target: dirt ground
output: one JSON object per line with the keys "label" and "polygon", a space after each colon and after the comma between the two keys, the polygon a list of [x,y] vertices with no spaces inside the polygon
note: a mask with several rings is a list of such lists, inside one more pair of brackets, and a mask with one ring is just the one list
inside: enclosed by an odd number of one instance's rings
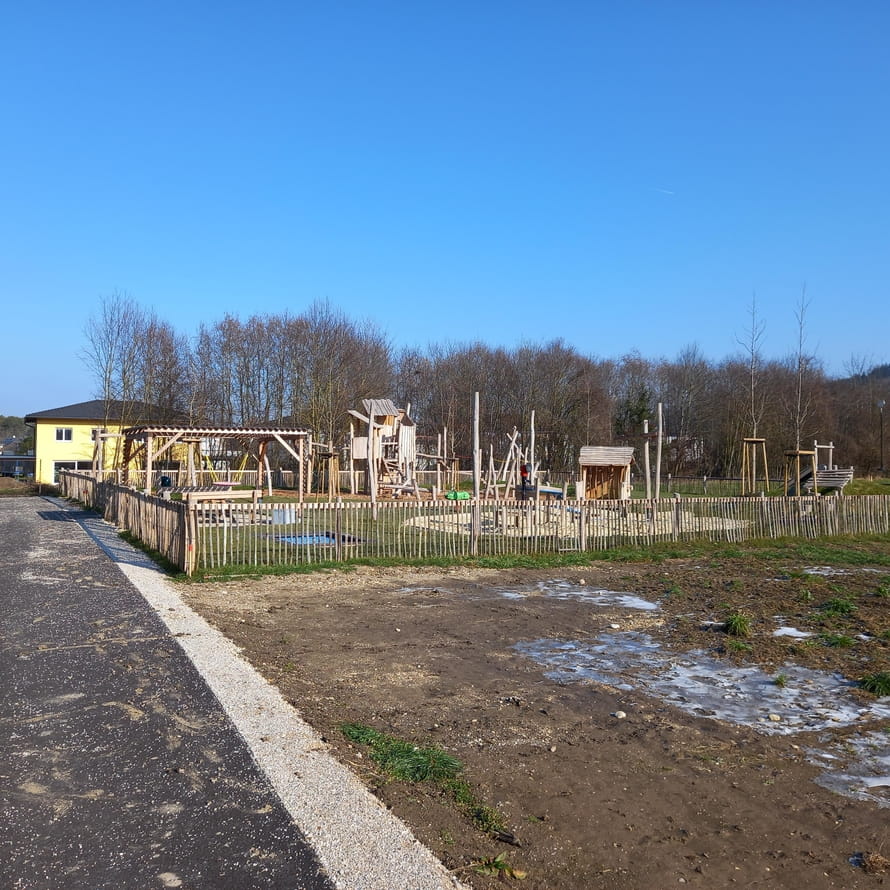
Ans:
{"label": "dirt ground", "polygon": [[0,497],[5,496],[18,496],[33,493],[35,486],[31,483],[19,480],[12,477],[1,476],[0,479]]}
{"label": "dirt ground", "polygon": [[[721,718],[718,711],[684,709],[657,692],[653,680],[559,674],[515,647],[543,640],[588,648],[618,633],[660,644],[668,667],[698,651],[729,667],[760,665],[776,687],[793,684],[792,665],[839,673],[850,679],[890,669],[890,568],[848,567],[842,574],[748,557],[641,564],[595,564],[582,570],[374,569],[183,585],[185,599],[228,635],[359,775],[462,880],[477,888],[498,883],[471,866],[503,853],[508,865],[528,873],[520,887],[553,890],[609,888],[644,890],[684,885],[701,887],[870,888],[890,885],[890,763],[861,800],[815,783],[824,770],[812,749],[855,751],[856,739],[890,736],[890,719],[870,709],[889,702],[853,688],[843,694],[861,711],[852,723],[781,734],[769,732],[791,716],[780,710],[753,726]],[[464,761],[466,777],[481,798],[501,812],[517,844],[495,840],[468,822],[436,788],[385,779],[361,747],[349,743],[339,728],[345,722],[359,722],[423,746],[436,745]],[[751,619],[750,637],[731,637],[721,623],[735,609]],[[597,589],[628,593],[649,602],[648,609],[631,600],[595,601]],[[782,624],[815,635],[807,639],[773,635]],[[855,610],[838,615],[838,601],[854,602]]]}

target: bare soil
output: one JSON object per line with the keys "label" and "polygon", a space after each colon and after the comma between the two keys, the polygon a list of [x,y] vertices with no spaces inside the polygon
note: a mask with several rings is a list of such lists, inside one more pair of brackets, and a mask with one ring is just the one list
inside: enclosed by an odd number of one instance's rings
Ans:
{"label": "bare soil", "polygon": [[36,486],[32,483],[23,481],[12,477],[0,476],[0,496],[20,496],[34,493]]}
{"label": "bare soil", "polygon": [[[519,887],[547,889],[702,887],[868,888],[890,886],[890,808],[834,793],[814,783],[820,771],[806,751],[826,733],[768,735],[746,726],[686,713],[641,689],[586,682],[556,683],[537,662],[515,651],[515,644],[547,638],[584,642],[616,626],[644,631],[677,654],[697,650],[737,664],[754,663],[776,673],[789,662],[855,677],[890,669],[890,600],[885,596],[890,570],[849,567],[847,574],[807,574],[804,567],[748,557],[644,564],[595,564],[582,569],[516,570],[377,568],[185,585],[185,599],[242,647],[245,654],[325,738],[330,745],[460,878],[476,888],[498,883],[471,866],[499,855],[528,875]],[[466,777],[481,798],[500,810],[518,845],[498,841],[473,826],[437,788],[386,779],[361,747],[350,744],[339,729],[344,722],[359,722],[423,746],[436,745],[464,761]],[[558,579],[585,587],[628,592],[660,604],[652,612],[547,596],[535,586]],[[778,614],[799,630],[844,635],[855,641],[846,648],[773,636]],[[733,642],[718,623],[734,608],[751,617],[751,637]],[[837,597],[855,601],[855,613],[834,617],[819,606]],[[887,720],[834,730],[841,737],[869,729],[890,732]],[[503,595],[518,589],[527,592],[521,599]],[[862,691],[862,704],[876,701]]]}

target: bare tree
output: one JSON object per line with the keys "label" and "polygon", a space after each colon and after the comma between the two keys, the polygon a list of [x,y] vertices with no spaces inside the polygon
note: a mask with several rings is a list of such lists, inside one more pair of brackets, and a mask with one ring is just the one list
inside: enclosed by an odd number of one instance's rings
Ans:
{"label": "bare tree", "polygon": [[750,324],[743,337],[738,337],[737,342],[743,347],[748,367],[748,397],[747,414],[749,422],[750,436],[755,439],[758,435],[758,427],[765,409],[765,403],[758,387],[762,362],[762,342],[765,330],[765,323],[759,318],[757,310],[756,294],[753,293],[749,312]]}
{"label": "bare tree", "polygon": [[125,292],[116,290],[110,295],[101,298],[99,311],[88,319],[84,329],[86,343],[81,356],[93,374],[97,385],[96,395],[105,402],[107,415],[114,414],[105,418],[106,424],[112,420],[123,425],[133,420],[133,410],[139,394],[140,353],[143,343],[142,336],[146,323],[145,311]]}
{"label": "bare tree", "polygon": [[792,407],[792,420],[794,432],[795,450],[801,451],[803,429],[810,413],[810,400],[811,396],[808,384],[813,362],[813,356],[805,352],[806,340],[806,315],[810,302],[806,295],[806,287],[804,284],[795,311],[795,317],[797,324],[797,345],[794,357],[795,386]]}

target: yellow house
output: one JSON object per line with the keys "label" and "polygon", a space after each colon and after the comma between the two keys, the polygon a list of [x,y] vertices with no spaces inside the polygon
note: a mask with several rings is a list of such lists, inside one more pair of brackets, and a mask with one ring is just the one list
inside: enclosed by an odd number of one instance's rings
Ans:
{"label": "yellow house", "polygon": [[[100,399],[33,413],[24,418],[25,423],[34,426],[35,482],[53,484],[57,482],[59,469],[92,469],[99,433],[120,434],[122,427],[131,425],[144,406]],[[105,468],[118,465],[116,457],[120,452],[116,446],[120,439],[112,438],[104,440],[115,444],[105,448]]]}

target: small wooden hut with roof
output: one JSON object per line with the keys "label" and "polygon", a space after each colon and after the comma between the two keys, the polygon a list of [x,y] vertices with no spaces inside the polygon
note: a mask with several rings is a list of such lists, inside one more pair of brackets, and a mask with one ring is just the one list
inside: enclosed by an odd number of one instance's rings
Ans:
{"label": "small wooden hut with roof", "polygon": [[615,446],[582,446],[580,453],[580,465],[585,499],[629,499],[631,495],[630,469],[634,451],[633,447]]}

